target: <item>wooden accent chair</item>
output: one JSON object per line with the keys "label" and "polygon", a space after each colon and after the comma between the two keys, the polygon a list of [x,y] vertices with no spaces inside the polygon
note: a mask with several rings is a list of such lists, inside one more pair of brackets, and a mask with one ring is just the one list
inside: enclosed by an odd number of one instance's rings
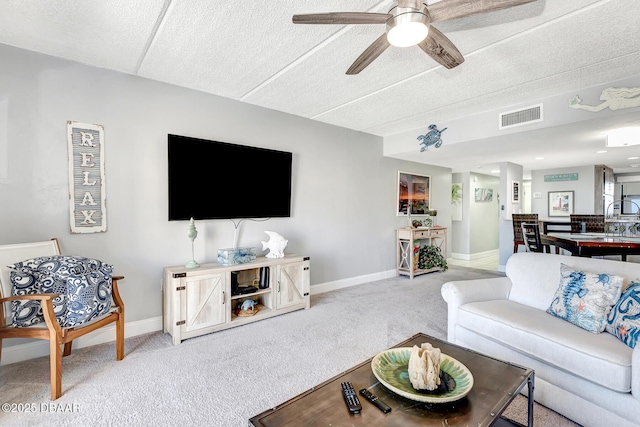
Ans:
{"label": "wooden accent chair", "polygon": [[604,215],[592,214],[594,215],[578,214],[570,214],[570,218],[571,230],[572,233],[578,233],[582,232],[582,223],[586,223],[586,228],[583,232],[594,233],[605,233],[605,220]]}
{"label": "wooden accent chair", "polygon": [[525,243],[526,248],[528,252],[549,252],[548,247],[545,249],[542,244],[540,236],[539,223],[535,222],[536,223],[525,223],[521,224],[523,238]]}
{"label": "wooden accent chair", "polygon": [[[112,295],[113,302],[110,312],[103,316],[74,327],[62,327],[55,315],[53,301],[58,295],[53,293],[12,296],[12,285],[10,277],[11,270],[7,266],[27,259],[45,256],[60,255],[60,250],[57,238],[48,241],[20,244],[0,245],[0,358],[2,349],[2,340],[8,338],[25,338],[50,340],[50,364],[51,400],[61,397],[62,357],[70,354],[73,340],[115,321],[116,327],[116,358],[121,361],[124,357],[124,305],[118,291],[117,283],[123,276],[112,276]],[[16,327],[12,325],[11,310],[11,301],[24,300],[39,301],[42,307],[45,322],[26,327]],[[60,347],[64,345],[64,353]]]}
{"label": "wooden accent chair", "polygon": [[525,241],[522,232],[522,223],[538,223],[538,214],[513,214],[512,218],[514,237],[514,253],[518,253],[518,245],[525,245]]}

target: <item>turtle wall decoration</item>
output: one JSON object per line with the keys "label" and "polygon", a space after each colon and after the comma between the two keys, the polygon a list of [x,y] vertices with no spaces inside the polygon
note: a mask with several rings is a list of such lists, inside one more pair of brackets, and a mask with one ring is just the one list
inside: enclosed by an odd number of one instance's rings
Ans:
{"label": "turtle wall decoration", "polygon": [[428,126],[429,131],[425,135],[420,135],[416,138],[420,141],[420,152],[426,151],[428,147],[433,145],[435,148],[439,148],[442,144],[441,135],[447,128],[441,129],[443,130],[438,130],[436,124],[432,124]]}

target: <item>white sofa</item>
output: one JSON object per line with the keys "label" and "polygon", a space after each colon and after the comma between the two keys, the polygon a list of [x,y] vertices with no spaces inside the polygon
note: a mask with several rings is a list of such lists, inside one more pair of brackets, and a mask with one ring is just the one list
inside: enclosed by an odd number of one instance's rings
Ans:
{"label": "white sofa", "polygon": [[516,253],[510,257],[506,265],[506,277],[448,282],[442,286],[441,293],[448,305],[448,341],[494,357],[535,369],[535,400],[572,420],[585,426],[640,426],[640,344],[633,350],[609,332],[597,334],[587,331],[569,322],[546,313],[560,282],[560,263],[585,271],[616,274],[629,279],[640,278],[640,263],[575,257],[542,253]]}

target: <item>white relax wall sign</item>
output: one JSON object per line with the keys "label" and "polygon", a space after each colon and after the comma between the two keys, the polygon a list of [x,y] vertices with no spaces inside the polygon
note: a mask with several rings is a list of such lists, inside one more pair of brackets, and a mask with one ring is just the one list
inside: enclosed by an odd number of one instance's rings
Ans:
{"label": "white relax wall sign", "polygon": [[71,233],[93,233],[106,231],[106,211],[104,173],[104,129],[102,125],[86,124],[68,121],[67,126],[69,165],[70,213]]}

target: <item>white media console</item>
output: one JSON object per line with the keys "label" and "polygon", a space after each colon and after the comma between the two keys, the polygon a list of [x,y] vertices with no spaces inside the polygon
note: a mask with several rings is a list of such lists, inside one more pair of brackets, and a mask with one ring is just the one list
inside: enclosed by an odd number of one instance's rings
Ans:
{"label": "white media console", "polygon": [[[273,258],[259,257],[253,262],[234,265],[204,264],[197,268],[188,269],[183,266],[167,267],[163,269],[163,332],[171,334],[174,344],[179,344],[182,340],[264,319],[293,311],[310,308],[310,257],[286,254],[284,258]],[[256,286],[255,292],[240,295],[232,294],[232,274],[237,277],[237,283],[242,286]],[[257,314],[244,317],[238,315],[242,303],[247,300],[256,301]],[[260,271],[261,267],[269,267],[269,287],[264,289],[258,287]]]}

